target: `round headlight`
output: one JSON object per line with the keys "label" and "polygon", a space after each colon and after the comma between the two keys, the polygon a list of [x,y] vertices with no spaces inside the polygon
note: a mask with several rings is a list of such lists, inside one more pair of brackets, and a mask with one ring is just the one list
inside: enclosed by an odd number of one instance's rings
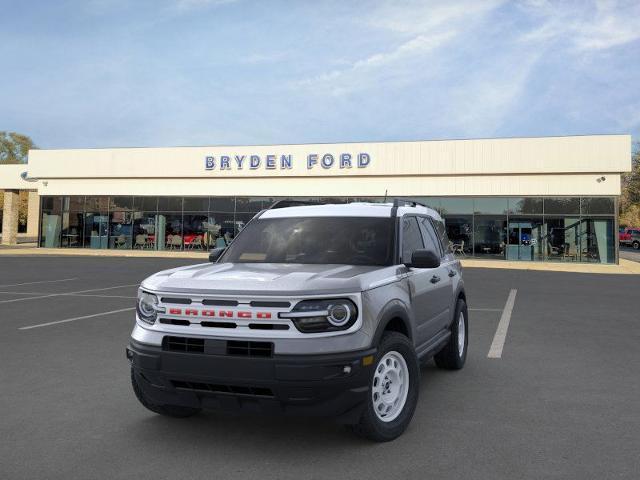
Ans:
{"label": "round headlight", "polygon": [[156,296],[147,292],[139,291],[138,295],[137,304],[137,312],[140,319],[145,322],[150,324],[154,323],[157,317],[157,311],[158,301]]}
{"label": "round headlight", "polygon": [[327,319],[332,325],[337,326],[342,326],[350,320],[351,316],[351,311],[348,305],[340,303],[336,304],[329,305],[328,310],[328,314]]}

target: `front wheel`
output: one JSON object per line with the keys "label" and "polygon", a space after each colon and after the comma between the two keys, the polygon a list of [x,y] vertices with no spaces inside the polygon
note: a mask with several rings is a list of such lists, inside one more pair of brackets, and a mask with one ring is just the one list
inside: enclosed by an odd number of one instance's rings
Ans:
{"label": "front wheel", "polygon": [[454,320],[451,327],[451,335],[447,343],[443,348],[434,358],[436,365],[440,368],[452,370],[457,370],[462,369],[466,361],[468,342],[468,312],[466,302],[462,299],[458,299],[455,312]]}
{"label": "front wheel", "polygon": [[640,242],[636,241],[634,241],[632,245],[633,249],[637,250],[640,249]]}
{"label": "front wheel", "polygon": [[366,407],[358,423],[350,427],[356,434],[377,442],[385,442],[395,439],[404,432],[411,420],[417,404],[419,389],[419,368],[418,361],[413,345],[407,337],[395,332],[387,332],[383,336],[378,349],[375,362],[375,368],[371,375]]}

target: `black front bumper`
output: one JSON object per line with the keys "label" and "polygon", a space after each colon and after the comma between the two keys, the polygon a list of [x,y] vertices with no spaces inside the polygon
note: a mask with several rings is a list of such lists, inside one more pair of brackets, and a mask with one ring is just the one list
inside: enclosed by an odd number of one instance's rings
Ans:
{"label": "black front bumper", "polygon": [[267,414],[284,414],[338,417],[342,421],[348,423],[357,421],[365,404],[373,365],[370,356],[375,355],[375,349],[339,354],[307,355],[274,355],[270,357],[252,357],[217,354],[167,351],[162,348],[141,344],[132,340],[127,349],[127,357],[130,361],[137,381],[147,398],[153,403],[159,405],[175,405],[230,410],[250,411]]}

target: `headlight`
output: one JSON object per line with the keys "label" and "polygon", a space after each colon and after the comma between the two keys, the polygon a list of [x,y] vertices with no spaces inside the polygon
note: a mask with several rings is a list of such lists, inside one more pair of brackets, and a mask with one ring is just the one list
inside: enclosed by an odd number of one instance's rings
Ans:
{"label": "headlight", "polygon": [[334,331],[345,330],[351,327],[356,321],[358,314],[356,305],[350,299],[328,299],[326,300],[305,300],[298,303],[291,312],[284,312],[279,314],[279,318],[286,318],[291,319],[298,330],[305,333],[329,332]]}
{"label": "headlight", "polygon": [[158,312],[160,309],[156,295],[140,290],[138,290],[138,294],[136,306],[136,310],[139,318],[144,322],[151,325],[156,321]]}

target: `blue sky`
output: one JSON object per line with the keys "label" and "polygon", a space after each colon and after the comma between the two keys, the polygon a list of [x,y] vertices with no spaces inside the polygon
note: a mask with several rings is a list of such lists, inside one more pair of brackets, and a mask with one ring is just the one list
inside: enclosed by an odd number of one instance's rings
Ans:
{"label": "blue sky", "polygon": [[604,133],[629,133],[640,140],[640,1],[433,1],[101,0],[67,1],[0,0],[0,129],[29,134],[41,148],[295,143],[557,135]]}

